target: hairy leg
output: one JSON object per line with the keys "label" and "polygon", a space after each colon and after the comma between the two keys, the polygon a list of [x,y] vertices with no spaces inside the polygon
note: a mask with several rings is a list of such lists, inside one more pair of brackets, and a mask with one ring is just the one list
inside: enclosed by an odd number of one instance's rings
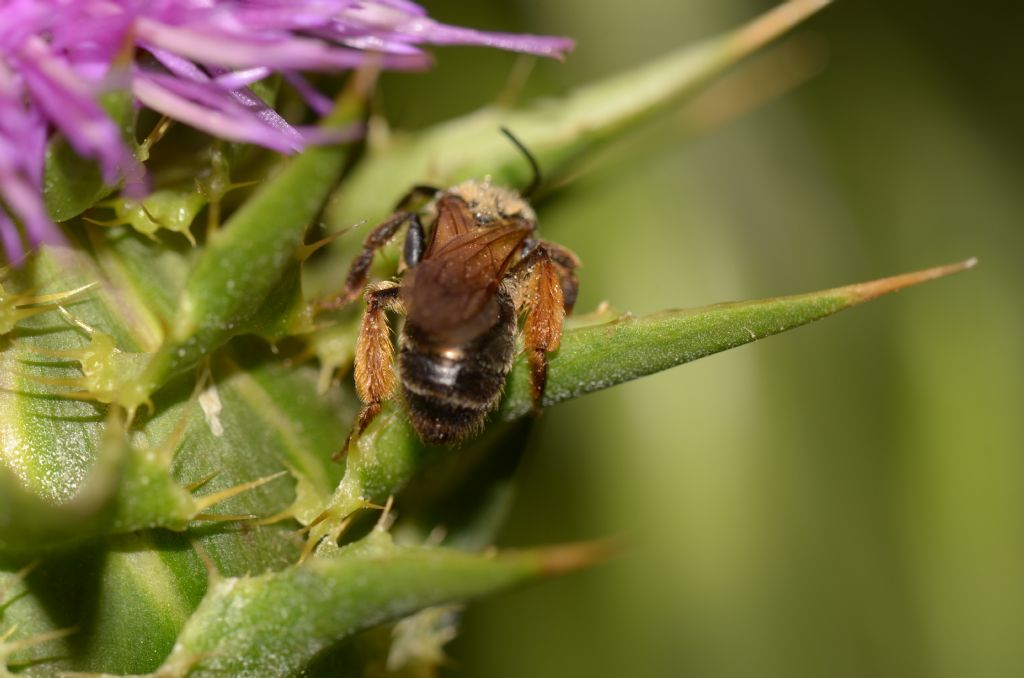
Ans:
{"label": "hairy leg", "polygon": [[518,304],[526,311],[523,329],[524,346],[530,366],[531,392],[534,411],[540,411],[547,378],[548,354],[559,348],[565,314],[571,310],[576,298],[578,285],[574,271],[579,264],[577,257],[567,250],[551,243],[540,242],[516,265],[519,282]]}
{"label": "hairy leg", "polygon": [[364,431],[381,409],[381,403],[393,396],[397,384],[394,368],[394,356],[391,336],[386,314],[389,310],[401,312],[400,287],[393,282],[383,282],[370,287],[365,294],[367,307],[361,323],[356,348],[354,376],[357,393],[364,404],[339,456],[345,453],[351,441]]}

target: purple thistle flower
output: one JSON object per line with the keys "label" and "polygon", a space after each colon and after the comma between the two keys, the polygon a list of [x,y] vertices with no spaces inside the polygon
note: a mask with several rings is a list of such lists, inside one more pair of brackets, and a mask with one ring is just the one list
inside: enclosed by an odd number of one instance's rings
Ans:
{"label": "purple thistle flower", "polygon": [[[97,160],[108,185],[121,180],[138,183],[141,170],[123,142],[120,131],[98,103],[99,94],[112,89],[129,89],[140,104],[221,138],[257,144],[287,153],[319,140],[314,131],[294,128],[253,94],[248,85],[275,72],[282,73],[316,111],[323,114],[328,102],[301,77],[301,71],[333,71],[358,67],[372,55],[384,69],[415,69],[427,67],[431,61],[420,45],[482,45],[560,59],[574,44],[564,38],[485,32],[442,24],[429,18],[421,7],[407,0],[0,0],[0,242],[9,261],[21,260],[25,245],[61,241],[60,232],[47,214],[42,199],[45,148],[51,132],[60,132],[79,155]],[[126,61],[132,50],[147,51],[159,66]]]}

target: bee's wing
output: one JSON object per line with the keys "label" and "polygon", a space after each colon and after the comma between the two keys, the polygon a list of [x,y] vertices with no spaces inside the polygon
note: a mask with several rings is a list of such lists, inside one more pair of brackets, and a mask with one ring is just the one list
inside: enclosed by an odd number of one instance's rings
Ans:
{"label": "bee's wing", "polygon": [[433,250],[442,247],[452,239],[458,236],[463,235],[474,230],[476,226],[476,221],[469,207],[461,197],[448,193],[443,193],[438,199],[436,207],[437,217],[426,252],[426,256],[430,255]]}
{"label": "bee's wing", "polygon": [[[403,298],[407,307],[409,320],[422,329],[442,337],[468,337],[487,327],[491,320],[486,313],[504,276],[515,261],[523,243],[533,230],[532,223],[523,219],[511,219],[459,234],[440,244],[413,269],[403,283]],[[496,306],[489,311],[496,313]]]}

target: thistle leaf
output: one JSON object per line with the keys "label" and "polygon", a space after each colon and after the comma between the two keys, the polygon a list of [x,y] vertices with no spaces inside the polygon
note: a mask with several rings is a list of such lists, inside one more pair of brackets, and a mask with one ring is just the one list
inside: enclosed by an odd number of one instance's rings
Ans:
{"label": "thistle leaf", "polygon": [[[973,267],[977,260],[972,260],[812,293],[745,302],[720,304],[692,310],[667,311],[640,318],[625,315],[606,323],[577,328],[565,332],[558,352],[550,357],[548,378],[543,399],[544,407],[679,365],[810,323],[880,296]],[[396,403],[386,403],[381,413],[355,443],[349,465],[327,511],[332,522],[342,519],[368,501],[378,502],[400,490],[428,457],[426,447],[420,442]],[[522,355],[513,366],[497,416],[508,421],[526,415],[531,408],[528,364]],[[330,531],[325,528],[311,532],[313,538],[322,537]]]}
{"label": "thistle leaf", "polygon": [[504,554],[492,557],[433,547],[396,545],[379,527],[364,539],[329,555],[313,557],[300,565],[254,577],[213,579],[206,595],[179,635],[173,651],[156,674],[170,676],[218,676],[223,675],[265,677],[296,675],[321,652],[358,631],[434,605],[472,599],[544,576],[568,572],[588,565],[605,556],[606,546],[589,544]]}
{"label": "thistle leaf", "polygon": [[[976,259],[872,281],[810,293],[747,302],[727,303],[689,310],[667,311],[640,318],[626,316],[605,325],[585,327],[567,333],[556,356],[552,360],[542,405],[547,406],[641,377],[789,330],[895,291],[974,267]],[[513,369],[499,413],[500,418],[511,419],[526,414],[530,408],[528,368],[521,359]]]}
{"label": "thistle leaf", "polygon": [[339,230],[365,219],[381,218],[410,186],[424,184],[447,186],[462,180],[491,176],[498,185],[525,186],[530,182],[530,170],[519,151],[498,132],[503,125],[513,131],[537,159],[548,180],[567,174],[583,159],[664,110],[678,104],[733,65],[797,25],[828,4],[830,0],[793,0],[783,3],[741,27],[674,52],[636,68],[579,89],[560,99],[542,101],[527,109],[513,110],[491,107],[417,133],[412,139],[399,137],[382,147],[371,145],[370,153],[333,197],[326,216],[330,230]]}
{"label": "thistle leaf", "polygon": [[[64,317],[52,308],[22,320],[8,336],[0,387],[0,551],[48,550],[87,540],[158,526],[181,530],[202,513],[266,516],[282,513],[308,520],[319,513],[339,478],[342,467],[329,462],[355,405],[337,389],[326,397],[317,394],[314,367],[286,368],[267,359],[263,345],[234,357],[226,351],[211,364],[212,381],[200,392],[195,392],[196,374],[179,380],[156,398],[154,414],[137,420],[129,435],[110,436],[107,404],[145,365],[149,355],[137,348],[156,344],[139,318],[161,318],[144,304],[149,288],[172,287],[180,266],[152,266],[148,276],[132,274],[137,259],[150,251],[147,244],[136,250],[124,243],[143,243],[139,236],[102,233],[94,242],[94,252],[101,265],[82,251],[45,247],[8,281],[12,289],[88,289],[68,300]],[[222,491],[284,471],[291,473],[295,483],[281,481],[211,507],[184,488],[217,472],[201,494]],[[294,552],[295,539],[280,536],[267,553]]]}
{"label": "thistle leaf", "polygon": [[[27,553],[46,553],[46,562],[33,573],[33,587],[2,612],[3,628],[18,625],[20,633],[36,634],[76,624],[84,629],[67,641],[56,641],[17,653],[18,661],[73,656],[75,669],[136,673],[154,670],[170,651],[174,638],[206,588],[207,571],[192,549],[193,543],[202,548],[219,572],[235,576],[285,567],[298,560],[301,544],[292,521],[264,525],[258,521],[196,522],[170,520],[175,515],[196,514],[197,503],[234,486],[287,471],[291,474],[201,510],[204,514],[311,519],[320,511],[344,468],[330,461],[356,408],[336,389],[326,397],[316,393],[316,371],[311,365],[296,369],[251,357],[223,357],[212,366],[213,381],[203,393],[215,393],[220,406],[203,409],[190,396],[192,380],[177,380],[154,401],[158,414],[133,434],[133,444],[164,444],[176,425],[185,426],[179,442],[173,446],[174,461],[145,449],[126,449],[121,459],[85,435],[77,485],[73,475],[61,484],[76,495],[57,502],[33,483],[0,471],[0,532],[5,548],[0,550],[0,573],[6,558],[16,557],[14,571],[22,566]],[[2,428],[35,450],[60,450],[34,416],[13,429],[5,419]],[[55,612],[39,613],[51,598],[62,602]],[[88,539],[77,550],[52,552],[55,546],[69,547]],[[59,406],[59,399],[33,403],[38,408]],[[53,675],[54,664],[45,664],[40,675]],[[149,524],[188,530],[143,529]],[[100,419],[95,434],[102,441],[104,430]],[[32,470],[32,479],[53,474]]]}
{"label": "thistle leaf", "polygon": [[141,454],[127,446],[117,425],[108,425],[104,442],[100,445],[97,457],[76,495],[64,504],[55,505],[23,487],[16,477],[4,467],[0,467],[0,516],[5,517],[0,527],[0,552],[39,552],[88,539],[100,534],[128,531],[159,525],[183,527],[198,511],[191,507],[195,502],[185,490],[174,483],[169,472],[169,459],[163,460],[157,454]]}

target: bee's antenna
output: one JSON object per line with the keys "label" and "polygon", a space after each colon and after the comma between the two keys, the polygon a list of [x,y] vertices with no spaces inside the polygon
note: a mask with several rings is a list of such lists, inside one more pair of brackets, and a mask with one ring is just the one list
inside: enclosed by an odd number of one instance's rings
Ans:
{"label": "bee's antenna", "polygon": [[523,196],[529,198],[541,184],[542,177],[539,165],[537,161],[533,155],[519,139],[508,129],[504,127],[500,127],[500,131],[521,151],[531,166],[533,173],[533,177],[531,182],[527,188],[523,191]]}

